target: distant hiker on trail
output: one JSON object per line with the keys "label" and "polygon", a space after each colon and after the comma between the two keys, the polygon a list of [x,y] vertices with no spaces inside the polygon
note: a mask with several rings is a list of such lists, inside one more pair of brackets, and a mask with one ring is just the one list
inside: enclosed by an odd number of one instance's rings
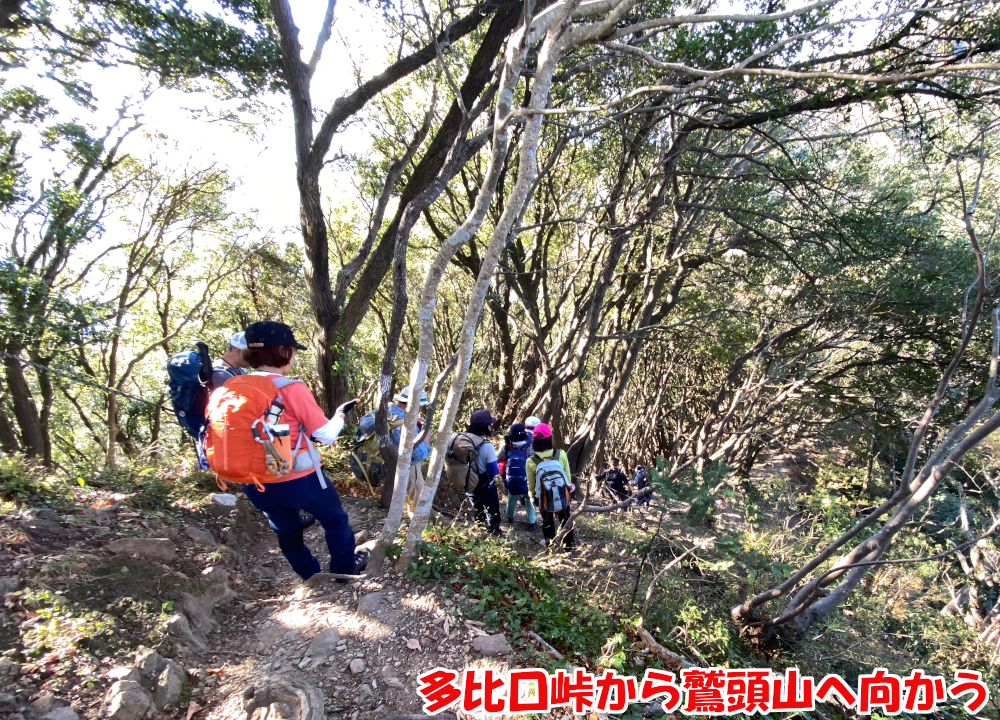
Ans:
{"label": "distant hiker on trail", "polygon": [[221,357],[214,361],[212,368],[212,389],[220,387],[231,377],[245,374],[248,367],[242,353],[246,349],[245,332],[238,332],[232,336],[227,350]]}
{"label": "distant hiker on trail", "polygon": [[[537,425],[541,424],[540,418],[534,416],[530,416],[525,419],[524,425],[527,437],[526,454],[530,458],[533,453],[532,447],[534,430]],[[529,507],[530,501],[527,496],[523,496],[517,501],[522,505]],[[533,513],[533,509],[530,511]]]}
{"label": "distant hiker on trail", "polygon": [[501,537],[499,498],[496,486],[500,472],[495,448],[487,439],[496,420],[487,410],[480,409],[473,412],[466,431],[458,433],[451,440],[445,462],[445,470],[449,480],[458,492],[464,492],[471,501],[477,522],[485,524],[489,533]]}
{"label": "distant hiker on trail", "polygon": [[619,466],[619,459],[616,457],[612,457],[608,468],[603,471],[599,477],[599,479],[611,495],[615,502],[622,502],[632,494],[631,485],[628,478]]}
{"label": "distant hiker on trail", "polygon": [[[644,467],[640,465],[636,467],[633,483],[636,492],[640,492],[649,486],[648,476]],[[636,499],[637,506],[647,506],[650,502],[652,498],[652,493],[648,493]]]}
{"label": "distant hiker on trail", "polygon": [[[568,456],[564,450],[553,450],[552,433],[549,425],[541,423],[535,426],[533,441],[533,455],[527,460],[526,471],[529,486],[533,488],[534,496],[542,515],[542,530],[547,546],[551,546],[552,542],[556,535],[555,521],[558,516],[560,530],[570,521],[570,496],[576,487],[572,484]],[[564,546],[574,558],[574,530],[570,530],[564,539]]]}
{"label": "distant hiker on trail", "polygon": [[530,416],[525,419],[524,425],[528,439],[526,448],[529,456],[533,453],[533,436],[535,428],[542,422],[537,416]]}
{"label": "distant hiker on trail", "polygon": [[358,574],[367,566],[368,553],[355,553],[354,535],[336,489],[324,476],[319,455],[310,438],[333,444],[342,430],[346,414],[358,403],[357,398],[338,407],[332,420],[327,419],[305,383],[287,378],[298,350],[305,349],[294,337],[291,329],[283,323],[266,321],[253,323],[246,329],[244,358],[255,372],[230,378],[211,395],[207,410],[208,420],[206,447],[209,464],[221,480],[241,483],[250,502],[265,514],[283,552],[295,572],[304,580],[321,571],[321,565],[304,544],[299,508],[311,512],[324,528],[330,556],[329,570],[333,573]]}
{"label": "distant hiker on trail", "polygon": [[510,428],[499,456],[500,462],[503,466],[503,481],[508,494],[506,513],[507,522],[513,526],[518,502],[525,502],[527,517],[527,528],[530,532],[535,530],[536,518],[535,509],[532,499],[532,489],[528,483],[526,468],[529,452],[528,435],[524,425],[515,422]]}
{"label": "distant hiker on trail", "polygon": [[[361,418],[353,447],[349,459],[351,470],[358,479],[366,481],[373,487],[381,485],[385,479],[387,470],[375,431],[375,412],[371,411]],[[413,447],[406,497],[407,511],[412,512],[423,488],[423,478],[419,464],[430,455],[430,447],[426,442]],[[410,387],[406,386],[393,397],[393,404],[389,404],[387,422],[389,439],[398,452],[403,422],[410,398]],[[428,404],[426,393],[422,391],[419,402],[421,408]],[[421,431],[424,422],[422,417],[417,420],[417,434]]]}

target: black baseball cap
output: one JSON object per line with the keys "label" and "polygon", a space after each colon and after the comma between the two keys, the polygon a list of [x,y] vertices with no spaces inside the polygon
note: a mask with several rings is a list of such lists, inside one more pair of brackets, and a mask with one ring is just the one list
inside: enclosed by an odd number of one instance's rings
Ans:
{"label": "black baseball cap", "polygon": [[302,351],[308,348],[296,340],[290,327],[284,323],[273,321],[260,321],[250,324],[245,331],[245,339],[248,348],[255,348],[272,346],[289,345]]}
{"label": "black baseball cap", "polygon": [[518,442],[527,441],[527,434],[524,424],[516,423],[510,426],[509,437],[511,442]]}
{"label": "black baseball cap", "polygon": [[486,409],[478,409],[471,414],[470,423],[476,425],[488,426],[498,421]]}

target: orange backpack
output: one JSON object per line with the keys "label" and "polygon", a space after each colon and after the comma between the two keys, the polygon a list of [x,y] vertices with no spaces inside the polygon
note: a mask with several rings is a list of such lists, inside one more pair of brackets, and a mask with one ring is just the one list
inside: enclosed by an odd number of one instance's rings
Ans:
{"label": "orange backpack", "polygon": [[[326,486],[318,455],[304,427],[300,425],[298,443],[292,449],[288,425],[280,422],[285,407],[282,403],[281,389],[299,381],[281,377],[275,378],[258,375],[241,375],[229,379],[211,394],[206,411],[205,450],[209,466],[217,475],[222,486],[227,481],[256,485],[261,491],[266,483],[280,482],[287,473],[316,468],[322,488]],[[299,453],[303,438],[307,445],[307,452]]]}

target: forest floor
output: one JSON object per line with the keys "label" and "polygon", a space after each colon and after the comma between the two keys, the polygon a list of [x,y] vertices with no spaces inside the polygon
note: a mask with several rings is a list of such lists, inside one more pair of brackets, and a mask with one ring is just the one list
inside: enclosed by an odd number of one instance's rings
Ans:
{"label": "forest floor", "polygon": [[[427,537],[431,558],[406,576],[394,570],[343,585],[328,580],[305,585],[292,573],[259,513],[240,504],[233,510],[214,503],[175,502],[150,508],[149,497],[88,487],[48,508],[8,501],[0,522],[0,592],[5,600],[0,619],[0,715],[15,720],[67,720],[108,717],[109,688],[119,680],[133,678],[158,700],[138,715],[117,703],[111,716],[118,720],[139,720],[143,717],[242,720],[248,694],[267,677],[286,677],[311,686],[322,695],[325,715],[346,720],[379,720],[395,714],[421,712],[416,676],[434,667],[463,668],[556,667],[555,659],[528,632],[534,631],[565,654],[568,662],[638,674],[655,660],[624,619],[645,611],[641,566],[657,565],[702,542],[707,547],[662,580],[656,591],[660,605],[646,613],[646,625],[656,637],[697,664],[762,667],[783,653],[782,665],[797,663],[807,671],[828,653],[839,662],[865,649],[865,630],[848,626],[824,631],[802,648],[752,648],[725,629],[730,590],[719,583],[716,538],[753,534],[741,499],[717,499],[711,523],[687,523],[688,503],[658,499],[641,512],[583,515],[577,525],[577,557],[545,554],[540,530],[527,531],[522,508],[503,541],[487,540],[463,522],[432,526]],[[342,500],[359,540],[376,536],[385,515],[374,499],[353,496],[349,487]],[[131,671],[139,647],[153,648],[183,668],[183,681],[170,695],[162,678]],[[882,638],[868,640],[879,662],[913,663],[913,658]],[[795,473],[787,460],[777,457],[757,470],[751,481]],[[326,556],[321,527],[306,532],[306,542],[321,560]],[[191,623],[190,631],[171,623],[182,607]],[[503,634],[495,651],[476,638]],[[629,717],[653,715],[653,708],[637,707]]]}
{"label": "forest floor", "polygon": [[[504,633],[511,645],[487,656],[472,648],[476,638],[489,636],[484,622],[470,619],[462,584],[411,580],[395,570],[344,585],[329,581],[306,585],[290,570],[259,513],[251,510],[248,518],[217,517],[218,506],[150,511],[134,506],[120,493],[76,492],[80,502],[58,508],[12,508],[0,520],[0,575],[5,602],[0,621],[0,643],[16,671],[0,666],[0,716],[38,720],[67,705],[84,717],[106,717],[108,690],[131,663],[136,649],[148,646],[177,661],[187,672],[181,698],[158,711],[161,718],[243,718],[244,690],[264,675],[292,674],[322,691],[327,715],[361,720],[421,710],[416,677],[428,668],[492,667],[499,670],[530,664],[538,648],[515,633]],[[163,629],[164,622],[203,573],[223,567],[231,591],[213,614],[218,626],[206,634],[204,650],[186,645]],[[548,564],[554,573],[596,572],[618,553],[584,531],[579,533],[580,558],[554,556]],[[342,502],[358,538],[377,535],[385,514],[375,500],[348,496]],[[515,526],[504,523],[506,547],[529,558],[544,551],[540,529],[528,532],[521,508]],[[306,532],[306,542],[321,559],[326,555],[322,530],[317,524]],[[128,539],[155,540],[157,545],[115,545]],[[625,520],[643,527],[651,521],[636,513]]]}

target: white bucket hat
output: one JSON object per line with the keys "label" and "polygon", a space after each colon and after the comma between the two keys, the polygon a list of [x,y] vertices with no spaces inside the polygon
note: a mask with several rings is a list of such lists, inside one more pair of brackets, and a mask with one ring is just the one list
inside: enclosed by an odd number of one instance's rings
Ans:
{"label": "white bucket hat", "polygon": [[[393,401],[398,402],[409,403],[410,390],[410,386],[405,386],[401,391],[394,396]],[[421,392],[419,405],[422,407],[428,405],[428,399],[425,391],[422,390]]]}

